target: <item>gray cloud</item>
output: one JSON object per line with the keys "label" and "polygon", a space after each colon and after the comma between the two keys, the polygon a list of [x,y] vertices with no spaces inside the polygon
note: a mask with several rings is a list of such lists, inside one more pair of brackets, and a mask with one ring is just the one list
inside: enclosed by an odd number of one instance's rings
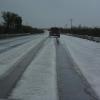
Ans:
{"label": "gray cloud", "polygon": [[100,26],[100,21],[99,23],[100,17],[100,12],[99,14],[100,4],[100,0],[0,0],[0,10],[3,11],[11,11],[17,13],[23,17],[24,23],[27,23],[33,26],[40,27],[47,27],[56,25],[57,26],[64,26],[66,24],[70,25],[69,19],[72,18],[73,18],[73,24],[76,25],[83,24],[81,25],[94,26]]}

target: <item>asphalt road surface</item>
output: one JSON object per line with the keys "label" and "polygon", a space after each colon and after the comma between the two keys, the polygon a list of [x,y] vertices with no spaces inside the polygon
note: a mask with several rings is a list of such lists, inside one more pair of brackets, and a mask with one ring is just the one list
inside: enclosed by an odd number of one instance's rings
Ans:
{"label": "asphalt road surface", "polygon": [[[37,44],[39,45],[34,46],[36,47],[31,50],[21,58],[19,59],[21,60],[17,61],[17,63],[9,69],[9,72],[2,77],[4,78],[0,77],[0,98],[6,98],[7,100],[7,98],[13,89],[23,73],[30,63],[35,57],[36,55],[39,51],[44,45],[44,40],[45,42],[47,38],[44,39]],[[20,45],[22,44],[24,44],[20,41],[21,42]],[[24,41],[25,43],[27,42],[25,41]],[[14,47],[11,48],[13,49]],[[16,45],[12,45],[14,46]],[[32,38],[31,39],[32,41]],[[30,39],[29,40],[30,42]]]}
{"label": "asphalt road surface", "polygon": [[57,62],[56,68],[57,66],[57,74],[58,86],[58,90],[59,100],[96,100],[98,99],[94,98],[93,94],[91,89],[90,88],[91,92],[88,93],[87,91],[88,87],[83,83],[85,83],[87,82],[83,82],[82,77],[80,77],[80,76],[76,71],[74,67],[75,67],[75,64],[73,64],[72,60],[69,54],[70,53],[66,51],[61,43],[56,41],[56,53],[57,59],[55,60],[57,60],[56,64]]}
{"label": "asphalt road surface", "polygon": [[[55,39],[56,53],[56,63],[57,79],[58,96],[59,97],[58,100],[98,100],[94,92],[89,85],[85,80],[83,76],[78,73],[75,68],[76,66],[72,60],[72,59],[68,51],[64,48],[63,44],[58,40]],[[21,60],[18,64],[14,66],[15,69],[11,71],[11,74],[10,74],[2,80],[0,80],[1,81],[0,84],[1,91],[0,92],[1,93],[0,97],[3,98],[8,98],[8,97],[12,90],[13,89],[20,78],[22,74],[28,66],[33,59],[34,59],[36,55],[39,51],[44,45],[44,41],[46,41],[46,39],[35,48],[34,53],[32,49],[27,55],[25,55],[24,59]],[[11,46],[11,45],[7,48],[5,50],[11,49],[15,47],[23,44],[29,41],[34,37],[30,38],[25,38],[18,40],[19,42],[14,41],[16,42]],[[8,43],[12,44],[12,41],[8,42]],[[6,46],[6,45],[7,42],[3,44]],[[25,40],[24,41],[24,42],[21,41]],[[5,81],[9,80],[8,81],[8,82]],[[0,47],[2,44],[1,42],[1,44]],[[0,52],[2,52],[1,50]]]}
{"label": "asphalt road surface", "polygon": [[33,36],[22,36],[24,37],[14,38],[10,40],[11,39],[9,39],[2,42],[1,40],[0,42],[0,53],[3,53],[9,50],[24,44],[32,40]]}

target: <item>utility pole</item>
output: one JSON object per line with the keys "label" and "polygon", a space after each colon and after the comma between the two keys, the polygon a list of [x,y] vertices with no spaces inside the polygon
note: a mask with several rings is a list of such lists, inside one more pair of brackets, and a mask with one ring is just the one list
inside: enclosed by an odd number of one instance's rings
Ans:
{"label": "utility pole", "polygon": [[67,29],[67,24],[65,24],[65,28]]}
{"label": "utility pole", "polygon": [[70,20],[71,29],[70,27],[71,33],[72,33],[73,21],[72,17]]}

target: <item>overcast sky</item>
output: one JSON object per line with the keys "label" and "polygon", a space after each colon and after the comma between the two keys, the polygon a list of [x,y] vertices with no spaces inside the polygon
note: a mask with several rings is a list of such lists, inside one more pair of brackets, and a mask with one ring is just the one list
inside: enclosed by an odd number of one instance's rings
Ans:
{"label": "overcast sky", "polygon": [[73,25],[78,25],[80,24],[88,26],[100,26],[100,0],[0,0],[0,11],[9,11],[14,12],[18,14],[23,17],[24,23],[30,25],[32,25],[34,27],[45,27],[56,26],[60,26],[65,27],[66,23],[69,27],[70,25],[70,20],[72,17],[73,21]]}

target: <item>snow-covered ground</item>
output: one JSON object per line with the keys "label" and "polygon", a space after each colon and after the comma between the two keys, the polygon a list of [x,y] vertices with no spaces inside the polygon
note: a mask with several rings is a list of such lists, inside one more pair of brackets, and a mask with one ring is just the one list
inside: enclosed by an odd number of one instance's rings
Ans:
{"label": "snow-covered ground", "polygon": [[69,51],[74,61],[78,66],[80,70],[90,84],[96,93],[99,97],[100,99],[100,43],[96,43],[88,40],[77,38],[75,37],[62,35],[60,39],[62,44],[63,44],[66,50],[70,50]]}
{"label": "snow-covered ground", "polygon": [[18,83],[16,87],[13,91],[10,97],[8,98],[14,99],[31,100],[58,100],[57,97],[57,86],[56,79],[57,81],[56,76],[56,52],[54,44],[54,40],[49,38],[45,44],[44,48],[43,48],[32,62],[28,67],[26,71],[24,73],[21,79]]}
{"label": "snow-covered ground", "polygon": [[16,37],[11,38],[3,39],[0,40],[0,44],[4,44],[10,42],[18,40],[22,40],[26,38],[30,37],[30,35],[26,36]]}
{"label": "snow-covered ground", "polygon": [[0,40],[0,53],[2,53],[10,49],[12,49],[12,48],[25,43],[31,41],[32,39],[36,39],[42,36],[40,35],[28,35],[30,36],[25,36],[19,37],[15,38],[17,37],[14,38],[2,40]]}
{"label": "snow-covered ground", "polygon": [[[39,43],[48,36],[46,35],[42,35],[44,36],[38,36],[37,40],[36,38],[35,40],[32,36],[32,38],[30,37],[28,37],[32,39],[28,42],[22,45],[11,49],[5,52],[0,54],[0,78],[2,74],[3,76],[6,72],[7,74],[7,72],[9,69],[10,68],[22,57],[27,53]],[[15,40],[14,42],[16,43]],[[25,38],[24,36],[23,38]]]}
{"label": "snow-covered ground", "polygon": [[[17,99],[21,99],[25,100],[29,99],[30,100],[39,100],[57,100],[57,96],[56,71],[56,52],[54,44],[54,41],[51,37],[46,43],[44,47],[39,53],[34,60],[28,67],[26,71],[24,73],[21,79],[18,83],[16,87],[9,98]],[[62,35],[60,39],[61,44],[63,44],[64,48],[69,52],[77,66],[77,67],[85,77],[94,90],[100,99],[100,96],[100,54],[100,43],[96,43],[88,40],[77,38],[75,37]],[[38,39],[34,39],[22,45],[12,49],[6,52],[0,54],[0,75],[3,75],[16,61],[26,53],[30,51],[30,49],[34,48],[38,43],[46,37],[48,36],[48,31],[47,34],[46,34],[41,37],[40,35]],[[0,43],[6,43],[5,41],[1,41]]]}

